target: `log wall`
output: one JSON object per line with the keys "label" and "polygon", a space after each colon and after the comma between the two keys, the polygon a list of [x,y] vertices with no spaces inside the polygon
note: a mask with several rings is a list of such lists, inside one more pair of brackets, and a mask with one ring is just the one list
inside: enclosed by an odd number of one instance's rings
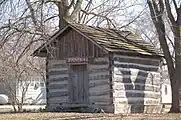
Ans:
{"label": "log wall", "polygon": [[68,70],[69,69],[67,64],[66,61],[67,60],[49,60],[48,63],[48,71],[47,90],[47,107],[49,111],[53,111],[58,106],[63,103],[68,103],[69,99],[68,91],[68,81],[69,77]]}
{"label": "log wall", "polygon": [[[113,112],[112,95],[110,78],[111,78],[110,74],[111,68],[110,70],[109,59],[110,58],[104,57],[100,58],[95,58],[89,61],[87,65],[88,72],[89,96],[89,100],[88,106],[94,109],[91,109],[91,111],[95,109],[96,108],[102,109],[106,112]],[[49,111],[53,111],[54,110],[62,104],[69,104],[70,100],[69,99],[69,94],[68,90],[69,90],[68,86],[69,74],[69,66],[66,62],[66,60],[49,60],[48,65],[48,82],[47,86],[48,90],[47,97],[47,107]]]}
{"label": "log wall", "polygon": [[120,113],[141,112],[157,112],[157,111],[159,107],[161,94],[160,96],[160,77],[159,68],[160,60],[158,59],[145,58],[137,57],[133,57],[118,55],[114,54],[113,57],[114,64],[112,68],[113,76],[112,75],[113,89],[113,94],[114,112],[116,113]]}
{"label": "log wall", "polygon": [[[160,109],[159,104],[160,106],[160,80],[159,67],[160,59],[152,59],[137,57],[131,57],[119,55],[113,55],[112,60],[108,57],[101,57],[92,59],[88,61],[87,67],[88,71],[89,97],[89,104],[88,102],[89,107],[97,108],[101,108],[106,112],[123,113],[138,112],[158,112]],[[47,89],[48,87],[47,94],[47,105],[49,111],[53,110],[61,104],[68,104],[69,102],[68,82],[69,78],[69,66],[66,62],[66,60],[49,60],[48,65],[48,76]]]}
{"label": "log wall", "polygon": [[111,87],[110,74],[110,70],[109,58],[107,57],[99,57],[101,58],[96,58],[91,61],[88,66],[89,80],[89,97],[90,105],[92,105],[94,107],[103,109],[106,112],[113,112],[112,95]]}

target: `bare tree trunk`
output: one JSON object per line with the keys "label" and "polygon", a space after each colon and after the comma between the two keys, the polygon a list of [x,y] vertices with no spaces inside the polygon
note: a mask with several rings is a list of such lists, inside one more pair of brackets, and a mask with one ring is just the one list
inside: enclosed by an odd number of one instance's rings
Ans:
{"label": "bare tree trunk", "polygon": [[67,9],[68,5],[68,0],[64,0],[62,1],[57,3],[57,5],[59,13],[59,30],[63,29],[67,24],[66,18],[69,14],[68,7]]}
{"label": "bare tree trunk", "polygon": [[12,104],[14,112],[17,112],[15,100],[10,101],[13,102],[10,104]]}
{"label": "bare tree trunk", "polygon": [[176,74],[175,73],[175,77],[173,76],[174,77],[170,77],[171,81],[171,85],[172,95],[172,99],[171,108],[169,112],[170,113],[179,113],[180,112],[179,103],[179,83],[176,82],[179,80],[176,80],[180,78],[177,76],[181,76]]}
{"label": "bare tree trunk", "polygon": [[[171,86],[172,94],[172,104],[171,108],[169,112],[172,113],[176,113],[180,112],[179,101],[179,89],[181,78],[181,73],[180,75],[181,67],[181,31],[180,33],[181,24],[180,19],[181,21],[181,8],[178,8],[177,4],[176,6],[176,1],[173,1],[176,9],[177,16],[177,20],[175,20],[171,10],[171,6],[169,2],[169,0],[160,0],[159,0],[158,4],[155,0],[147,0],[148,6],[149,4],[150,14],[151,16],[157,32],[158,34],[160,44],[163,51],[164,56],[167,63],[168,72],[170,77]],[[165,28],[165,23],[163,19],[164,9],[165,8],[166,8],[167,16],[170,22],[170,26],[174,35],[174,40],[175,46],[174,44],[173,49],[175,52],[175,62],[173,59],[171,55],[169,50],[169,46],[167,42]],[[163,1],[164,1],[166,2],[164,3]]]}
{"label": "bare tree trunk", "polygon": [[[70,6],[68,0],[62,0],[61,2],[57,2],[56,4],[58,8],[59,14],[59,28],[60,30],[66,26],[67,24],[67,22],[76,22],[78,18],[78,15],[81,10],[81,7],[83,0],[77,0],[75,6],[74,3],[74,0],[71,0]],[[74,5],[74,7],[72,13],[71,11],[71,16],[69,12],[72,6],[73,6]]]}
{"label": "bare tree trunk", "polygon": [[81,10],[81,7],[83,0],[77,0],[73,11],[70,16],[71,21],[73,22],[77,22],[78,18],[78,15]]}
{"label": "bare tree trunk", "polygon": [[173,76],[170,76],[171,83],[172,95],[172,106],[169,112],[175,113],[179,113],[180,111],[180,105],[179,100],[180,102],[180,98],[179,95],[180,97],[179,91],[180,87],[179,87],[181,83],[181,72],[180,74],[181,70],[181,33],[180,29],[181,27],[181,15],[180,17],[181,12],[181,8],[180,8],[176,10],[178,11],[177,12],[178,18],[176,22],[175,21],[175,25],[172,29],[174,30],[172,30],[174,35],[175,57],[175,70],[171,73],[173,73]]}

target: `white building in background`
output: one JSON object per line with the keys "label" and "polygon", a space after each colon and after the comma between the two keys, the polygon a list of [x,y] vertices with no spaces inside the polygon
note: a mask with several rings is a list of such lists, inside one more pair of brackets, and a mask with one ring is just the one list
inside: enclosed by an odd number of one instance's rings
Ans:
{"label": "white building in background", "polygon": [[162,66],[162,73],[161,78],[162,76],[161,80],[162,78],[161,91],[161,103],[164,104],[171,104],[172,100],[172,94],[170,82],[168,72],[166,64],[165,66]]}
{"label": "white building in background", "polygon": [[162,94],[161,92],[162,97],[162,101],[161,99],[162,104],[171,104],[172,101],[172,97],[171,86],[170,84],[164,84],[166,83],[162,84],[161,88]]}
{"label": "white building in background", "polygon": [[38,78],[35,78],[37,79],[27,81],[23,81],[23,82],[17,84],[16,95],[18,100],[21,101],[23,90],[23,89],[25,90],[26,89],[24,100],[24,104],[46,104],[46,88],[45,83],[42,79]]}

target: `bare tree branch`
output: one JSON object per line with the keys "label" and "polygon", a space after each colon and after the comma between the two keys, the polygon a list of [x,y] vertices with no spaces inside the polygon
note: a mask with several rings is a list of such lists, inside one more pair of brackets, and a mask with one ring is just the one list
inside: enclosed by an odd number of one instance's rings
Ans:
{"label": "bare tree branch", "polygon": [[[171,8],[169,4],[169,0],[165,0],[166,12],[167,10],[168,17],[171,23],[171,24],[175,26],[176,23],[172,13],[171,10]],[[172,25],[172,27],[173,27],[173,26]]]}
{"label": "bare tree branch", "polygon": [[89,14],[96,16],[101,17],[106,19],[108,23],[112,23],[110,24],[115,28],[116,28],[116,24],[115,26],[114,24],[111,19],[110,19],[106,16],[105,16],[98,14],[97,14],[93,12],[89,12],[82,10],[81,11],[88,15],[91,15]]}
{"label": "bare tree branch", "polygon": [[28,7],[30,10],[32,20],[35,26],[37,25],[37,20],[36,19],[34,10],[31,4],[30,0],[26,0],[26,3]]}
{"label": "bare tree branch", "polygon": [[76,4],[75,5],[74,9],[71,14],[70,17],[73,21],[77,21],[78,15],[78,14],[81,10],[81,7],[83,0],[77,0]]}
{"label": "bare tree branch", "polygon": [[[86,14],[82,13],[79,19],[78,24],[79,22],[80,24],[81,20],[84,25],[85,21],[88,16]],[[89,0],[89,1],[84,9],[85,11],[89,11],[91,5],[93,0]]]}
{"label": "bare tree branch", "polygon": [[71,0],[71,1],[70,5],[66,8],[69,9],[74,5],[75,1],[76,0]]}
{"label": "bare tree branch", "polygon": [[135,19],[138,19],[146,8],[144,9],[133,19],[128,23],[120,28],[120,29],[128,26],[134,22],[137,20]]}
{"label": "bare tree branch", "polygon": [[164,5],[163,0],[159,0],[159,2],[160,14],[163,14],[164,12]]}
{"label": "bare tree branch", "polygon": [[156,29],[158,33],[160,44],[162,48],[164,55],[166,58],[167,63],[169,68],[169,72],[170,76],[172,76],[175,69],[174,67],[174,63],[173,63],[171,55],[169,49],[165,35],[165,25],[162,19],[162,13],[159,17],[158,15],[157,17],[158,13],[155,13],[156,12],[160,12],[157,10],[155,10],[155,12],[154,11],[155,7],[157,9],[157,7],[154,1],[154,0],[151,3],[151,0],[147,0],[147,2],[149,6],[151,17],[155,26]]}
{"label": "bare tree branch", "polygon": [[155,16],[157,16],[154,10],[153,4],[152,4],[151,0],[147,0],[148,5],[150,9],[150,12],[152,20],[156,23],[157,21],[157,17]]}
{"label": "bare tree branch", "polygon": [[177,0],[172,0],[175,8],[176,11],[178,8],[176,1]]}

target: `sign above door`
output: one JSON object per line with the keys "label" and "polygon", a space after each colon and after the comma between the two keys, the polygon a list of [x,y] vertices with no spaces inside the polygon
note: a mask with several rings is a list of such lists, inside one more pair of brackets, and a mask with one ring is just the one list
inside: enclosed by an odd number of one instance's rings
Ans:
{"label": "sign above door", "polygon": [[83,63],[88,62],[88,58],[85,58],[76,57],[72,58],[67,58],[67,62],[70,63]]}

